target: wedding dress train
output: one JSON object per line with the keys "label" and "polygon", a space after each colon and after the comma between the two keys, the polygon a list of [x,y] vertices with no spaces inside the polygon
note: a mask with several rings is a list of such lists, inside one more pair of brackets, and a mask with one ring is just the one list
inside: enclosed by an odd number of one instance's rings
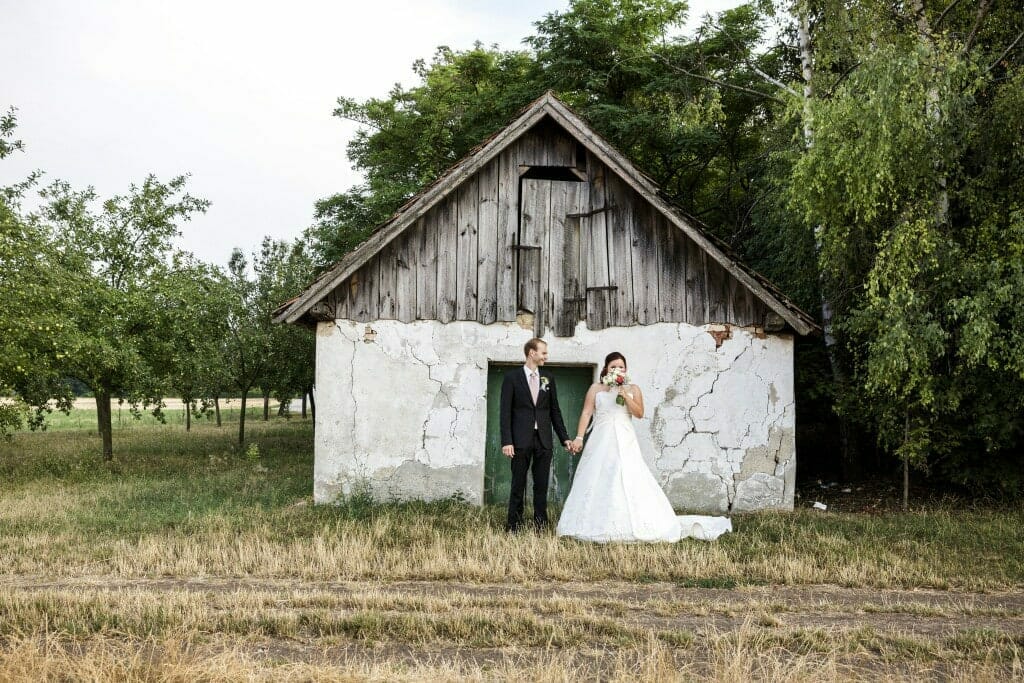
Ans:
{"label": "wedding dress train", "polygon": [[689,537],[712,541],[723,533],[733,530],[728,517],[692,515],[677,516],[665,494],[644,461],[630,416],[626,407],[616,403],[615,390],[597,393],[593,428],[575,473],[572,485],[557,526],[557,534],[593,542],[673,542]]}

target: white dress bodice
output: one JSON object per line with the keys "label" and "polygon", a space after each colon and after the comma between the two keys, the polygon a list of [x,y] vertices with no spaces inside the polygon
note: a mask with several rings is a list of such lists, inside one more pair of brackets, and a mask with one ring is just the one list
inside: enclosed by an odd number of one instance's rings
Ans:
{"label": "white dress bodice", "polygon": [[629,421],[632,419],[627,406],[618,404],[616,400],[619,390],[613,389],[611,390],[598,392],[595,398],[594,425],[595,429],[600,424],[606,421],[621,420]]}

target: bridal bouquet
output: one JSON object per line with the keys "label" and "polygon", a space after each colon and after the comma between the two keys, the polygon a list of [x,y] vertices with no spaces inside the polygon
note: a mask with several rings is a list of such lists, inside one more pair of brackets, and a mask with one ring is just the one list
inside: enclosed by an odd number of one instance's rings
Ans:
{"label": "bridal bouquet", "polygon": [[[627,374],[617,368],[614,368],[609,370],[602,380],[604,384],[610,387],[620,387],[629,383],[629,378]],[[616,396],[616,403],[620,405],[625,405],[625,398],[620,394]]]}

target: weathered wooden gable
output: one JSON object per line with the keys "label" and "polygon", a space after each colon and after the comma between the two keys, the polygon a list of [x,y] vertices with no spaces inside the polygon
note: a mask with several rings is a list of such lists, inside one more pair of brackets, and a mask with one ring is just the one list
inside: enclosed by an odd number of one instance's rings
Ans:
{"label": "weathered wooden gable", "polygon": [[447,195],[338,286],[325,298],[337,318],[364,322],[378,319],[498,322],[513,322],[520,312],[533,314],[538,331],[551,327],[560,336],[571,335],[578,321],[586,319],[589,329],[668,322],[764,325],[769,307],[600,160],[554,122],[546,117]]}

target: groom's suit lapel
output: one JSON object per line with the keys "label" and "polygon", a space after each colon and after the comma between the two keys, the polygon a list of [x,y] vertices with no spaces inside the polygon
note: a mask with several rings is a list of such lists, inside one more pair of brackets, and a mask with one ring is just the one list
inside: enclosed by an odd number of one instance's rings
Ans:
{"label": "groom's suit lapel", "polygon": [[[524,367],[526,366],[521,366],[516,370],[517,382],[523,391],[525,391],[525,395],[529,398],[532,405],[532,398]],[[538,403],[539,401],[539,394],[538,396]]]}

